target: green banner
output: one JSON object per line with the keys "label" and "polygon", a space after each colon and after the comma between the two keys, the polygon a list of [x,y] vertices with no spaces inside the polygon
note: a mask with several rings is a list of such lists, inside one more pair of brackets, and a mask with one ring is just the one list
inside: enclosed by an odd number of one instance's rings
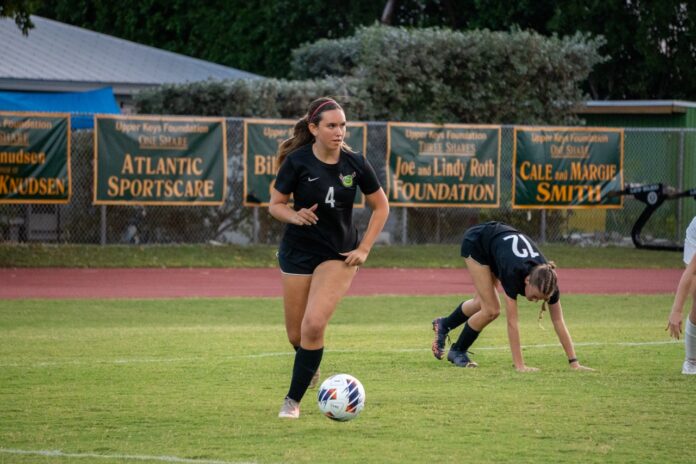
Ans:
{"label": "green banner", "polygon": [[610,191],[623,189],[623,129],[609,128],[594,128],[518,127],[514,132],[513,167],[513,208],[527,209],[590,208],[619,208],[623,205],[621,196],[607,196]]}
{"label": "green banner", "polygon": [[[295,121],[289,120],[248,119],[244,120],[244,206],[268,206],[270,202],[270,194],[277,171],[276,155],[279,145],[285,140],[292,137]],[[351,148],[365,156],[367,135],[366,124],[362,123],[348,123],[345,141]],[[364,207],[364,195],[358,190],[355,200],[355,206]]]}
{"label": "green banner", "polygon": [[441,207],[499,207],[500,183],[501,126],[399,123],[388,123],[387,194],[390,204],[396,206]]}
{"label": "green banner", "polygon": [[226,194],[227,166],[227,154],[225,121],[221,118],[192,118],[137,116],[96,116],[95,121],[95,181],[94,204],[189,205],[219,205],[224,202]]}
{"label": "green banner", "polygon": [[28,113],[13,113],[1,112],[0,117],[0,203],[68,203],[71,195],[70,157],[70,114]]}

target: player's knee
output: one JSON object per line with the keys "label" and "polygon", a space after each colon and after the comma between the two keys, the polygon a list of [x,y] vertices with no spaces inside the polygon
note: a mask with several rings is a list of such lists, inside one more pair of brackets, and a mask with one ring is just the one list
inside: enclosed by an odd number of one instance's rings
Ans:
{"label": "player's knee", "polygon": [[302,324],[302,340],[315,340],[322,337],[326,326],[326,322],[321,318],[306,318]]}
{"label": "player's knee", "polygon": [[296,347],[300,346],[301,342],[301,334],[298,330],[297,332],[289,333],[288,334],[288,340],[291,345],[295,347]]}
{"label": "player's knee", "polygon": [[475,295],[473,299],[469,301],[471,301],[471,306],[475,311],[476,312],[480,311],[481,307],[481,298],[477,295]]}
{"label": "player's knee", "polygon": [[498,318],[500,314],[501,310],[499,305],[491,305],[493,306],[482,307],[482,312],[483,314],[488,320],[490,322]]}

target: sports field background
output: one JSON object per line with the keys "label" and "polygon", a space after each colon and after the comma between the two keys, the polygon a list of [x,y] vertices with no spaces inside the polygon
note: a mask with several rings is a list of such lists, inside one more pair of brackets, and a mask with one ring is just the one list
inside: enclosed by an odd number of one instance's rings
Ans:
{"label": "sports field background", "polygon": [[463,296],[381,296],[344,298],[328,330],[322,377],[339,372],[349,372],[362,380],[367,392],[367,406],[359,418],[349,423],[335,423],[319,415],[311,390],[304,401],[300,421],[282,421],[275,417],[289,382],[293,353],[285,339],[280,298],[221,298],[130,300],[0,300],[0,463],[139,462],[241,463],[325,462],[695,462],[689,425],[696,408],[689,400],[696,379],[679,374],[684,345],[670,340],[663,330],[673,295],[625,295],[566,295],[563,300],[566,318],[582,362],[598,370],[594,373],[571,372],[548,319],[537,322],[538,305],[521,302],[521,330],[526,362],[543,370],[525,375],[512,370],[503,316],[488,327],[476,343],[473,356],[482,367],[467,371],[431,357],[431,318],[450,312]]}
{"label": "sports field background", "polygon": [[[574,463],[695,462],[689,425],[696,409],[689,399],[696,379],[680,374],[684,345],[670,339],[664,329],[682,265],[680,253],[622,249],[585,249],[552,245],[543,251],[560,262],[562,272],[570,264],[599,280],[614,281],[619,272],[634,272],[643,289],[609,295],[585,295],[582,289],[563,293],[564,312],[581,362],[598,370],[590,373],[571,372],[547,316],[538,323],[538,305],[520,301],[522,344],[527,365],[542,368],[541,372],[522,374],[512,369],[503,316],[486,329],[472,350],[480,369],[460,369],[431,356],[432,318],[449,313],[467,294],[466,273],[452,247],[416,247],[391,256],[392,248],[376,248],[371,259],[384,265],[404,263],[404,257],[439,268],[388,269],[392,274],[448,271],[457,278],[454,294],[346,296],[328,328],[322,378],[344,371],[359,377],[367,391],[366,409],[355,421],[337,424],[321,416],[314,403],[314,391],[307,392],[300,421],[282,421],[275,417],[288,387],[293,353],[285,338],[281,298],[156,298],[152,299],[22,298],[0,300],[0,463],[182,462],[197,464],[320,462],[569,462]],[[271,248],[247,249],[234,261],[235,247],[105,247],[104,253],[116,267],[127,263],[149,273],[153,260],[164,266],[161,279],[173,290],[187,282],[166,277],[168,273],[275,273]],[[91,249],[41,246],[3,255],[3,291],[15,284],[8,275],[33,276],[26,288],[40,288],[47,273],[103,273]],[[212,268],[219,258],[231,266],[254,259],[262,268]],[[78,278],[63,284],[69,288],[100,286],[99,279]],[[668,275],[657,294],[641,294],[662,275]],[[423,278],[409,284],[424,293],[433,282]],[[48,267],[62,262],[82,269]],[[377,269],[368,267],[358,273],[365,276]],[[592,270],[591,264],[614,269]],[[116,284],[130,285],[122,278]]]}

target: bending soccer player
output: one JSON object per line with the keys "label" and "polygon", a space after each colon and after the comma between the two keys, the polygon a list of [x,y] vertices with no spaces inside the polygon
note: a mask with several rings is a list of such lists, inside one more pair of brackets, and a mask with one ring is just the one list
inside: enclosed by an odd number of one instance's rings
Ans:
{"label": "bending soccer player", "polygon": [[461,324],[465,325],[458,339],[451,347],[447,355],[448,361],[459,367],[477,367],[477,363],[469,358],[468,351],[483,329],[500,315],[500,302],[496,286],[499,281],[504,291],[507,320],[507,331],[515,370],[523,372],[537,371],[537,368],[527,366],[524,361],[521,348],[519,331],[517,297],[522,294],[528,301],[543,301],[540,316],[548,307],[553,325],[571,368],[578,370],[594,370],[580,364],[576,356],[572,340],[564,320],[554,263],[547,261],[530,238],[507,224],[496,222],[489,222],[471,227],[465,233],[460,253],[464,258],[475,287],[474,297],[459,304],[450,316],[433,319],[434,340],[432,346],[433,355],[438,359],[443,359],[447,334]]}

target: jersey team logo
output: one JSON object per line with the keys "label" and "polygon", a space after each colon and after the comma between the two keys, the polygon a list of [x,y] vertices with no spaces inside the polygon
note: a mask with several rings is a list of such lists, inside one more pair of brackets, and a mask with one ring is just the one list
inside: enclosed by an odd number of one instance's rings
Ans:
{"label": "jersey team logo", "polygon": [[344,187],[349,188],[353,186],[354,181],[356,173],[354,171],[352,174],[346,175],[340,174],[339,177]]}

